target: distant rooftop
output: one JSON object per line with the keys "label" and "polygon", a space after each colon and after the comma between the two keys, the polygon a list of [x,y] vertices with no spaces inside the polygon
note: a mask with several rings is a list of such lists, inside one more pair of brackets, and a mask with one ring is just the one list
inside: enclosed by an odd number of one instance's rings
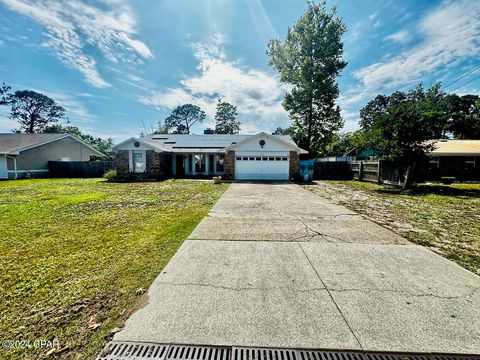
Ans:
{"label": "distant rooftop", "polygon": [[480,140],[440,140],[436,141],[435,145],[435,149],[428,154],[431,156],[480,156]]}
{"label": "distant rooftop", "polygon": [[66,136],[66,134],[29,134],[7,133],[0,133],[0,154],[7,154],[11,153],[16,152],[24,148],[42,144],[43,143],[52,141]]}

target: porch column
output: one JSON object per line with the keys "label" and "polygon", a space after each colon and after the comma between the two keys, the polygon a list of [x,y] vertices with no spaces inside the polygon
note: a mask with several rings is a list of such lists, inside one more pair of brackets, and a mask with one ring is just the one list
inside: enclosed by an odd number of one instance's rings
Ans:
{"label": "porch column", "polygon": [[195,175],[195,155],[193,154],[188,155],[190,156],[192,160],[191,163],[192,163],[191,166],[191,174],[194,175]]}
{"label": "porch column", "polygon": [[183,154],[182,156],[183,160],[183,163],[185,171],[185,175],[188,175],[189,174],[188,163],[188,155]]}
{"label": "porch column", "polygon": [[205,174],[208,175],[209,175],[209,160],[211,155],[209,154],[205,154]]}
{"label": "porch column", "polygon": [[213,172],[214,170],[214,175],[217,175],[217,167],[218,155],[216,154],[212,155],[214,156],[213,167],[214,167]]}
{"label": "porch column", "polygon": [[177,173],[176,168],[176,154],[172,154],[172,173],[175,177]]}

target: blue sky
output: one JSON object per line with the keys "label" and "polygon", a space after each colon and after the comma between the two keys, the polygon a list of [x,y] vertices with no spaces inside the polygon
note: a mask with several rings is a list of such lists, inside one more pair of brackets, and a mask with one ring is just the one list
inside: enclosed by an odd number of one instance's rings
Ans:
{"label": "blue sky", "polygon": [[[193,130],[200,134],[205,127],[212,126],[216,101],[221,98],[238,106],[243,133],[274,130],[278,126],[289,126],[289,120],[280,103],[285,90],[275,70],[270,67],[265,53],[268,40],[275,37],[283,39],[288,28],[304,11],[307,2],[298,0],[131,0],[70,1],[52,0],[0,0],[0,81],[11,85],[14,90],[31,89],[47,94],[65,107],[71,123],[92,134],[120,140],[150,129],[160,120],[164,120],[175,106],[188,102],[197,104],[208,113],[206,121]],[[339,14],[347,24],[348,30],[344,37],[345,59],[349,62],[338,81],[342,90],[339,102],[345,122],[344,132],[358,128],[358,110],[378,93],[389,93],[399,89],[407,89],[421,81],[428,86],[439,80],[446,85],[480,64],[480,0],[434,1],[344,1],[329,1],[329,6],[336,5]],[[17,125],[8,118],[8,112],[5,108],[0,111],[0,132],[9,131]],[[457,89],[457,93],[480,93],[479,79]],[[445,90],[453,90],[480,75],[478,70]]]}

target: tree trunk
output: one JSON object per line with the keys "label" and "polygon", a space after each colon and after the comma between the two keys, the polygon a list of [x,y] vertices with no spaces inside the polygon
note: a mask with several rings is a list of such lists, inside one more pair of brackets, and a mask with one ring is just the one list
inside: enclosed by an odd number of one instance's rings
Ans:
{"label": "tree trunk", "polygon": [[415,163],[412,164],[414,165],[411,165],[407,166],[406,174],[404,183],[402,187],[403,191],[404,190],[410,187],[412,180],[413,171],[415,167]]}

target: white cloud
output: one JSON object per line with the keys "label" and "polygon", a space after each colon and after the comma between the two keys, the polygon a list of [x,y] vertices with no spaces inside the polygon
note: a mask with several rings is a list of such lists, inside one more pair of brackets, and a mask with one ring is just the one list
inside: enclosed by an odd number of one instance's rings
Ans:
{"label": "white cloud", "polygon": [[445,1],[438,7],[422,18],[417,27],[417,32],[423,36],[423,40],[412,48],[386,61],[378,62],[354,72],[353,76],[357,79],[366,87],[372,89],[386,88],[391,89],[401,86],[409,85],[422,80],[425,75],[444,67],[450,67],[456,65],[463,60],[477,56],[480,51],[480,24],[478,20],[480,16],[480,2],[464,1]]}
{"label": "white cloud", "polygon": [[409,32],[405,30],[401,30],[401,31],[396,32],[385,37],[385,40],[387,40],[399,43],[405,43],[407,42],[412,38],[412,34]]}
{"label": "white cloud", "polygon": [[153,55],[145,43],[135,38],[136,33],[136,23],[131,10],[120,1],[104,1],[102,9],[86,3],[69,1],[42,0],[38,1],[26,0],[0,0],[5,5],[12,10],[30,18],[44,26],[46,39],[41,46],[51,49],[56,56],[63,62],[79,71],[84,75],[86,82],[96,87],[107,87],[111,85],[98,73],[97,64],[94,58],[86,53],[85,46],[95,46],[103,53],[106,58],[113,62],[125,61],[134,63],[139,62],[143,59],[153,58]]}
{"label": "white cloud", "polygon": [[[261,70],[249,68],[241,60],[229,61],[222,47],[224,39],[216,35],[211,43],[205,44],[192,44],[194,55],[198,61],[197,69],[199,73],[181,80],[179,86],[154,92],[149,96],[143,97],[139,100],[145,104],[160,108],[172,109],[185,103],[194,103],[201,107],[212,120],[214,116],[217,100],[221,98],[237,106],[239,114],[239,119],[242,123],[242,132],[253,132],[261,130],[272,130],[277,126],[284,126],[288,125],[286,113],[281,104],[285,91],[277,76],[273,75]],[[211,122],[204,125],[213,125]]]}

